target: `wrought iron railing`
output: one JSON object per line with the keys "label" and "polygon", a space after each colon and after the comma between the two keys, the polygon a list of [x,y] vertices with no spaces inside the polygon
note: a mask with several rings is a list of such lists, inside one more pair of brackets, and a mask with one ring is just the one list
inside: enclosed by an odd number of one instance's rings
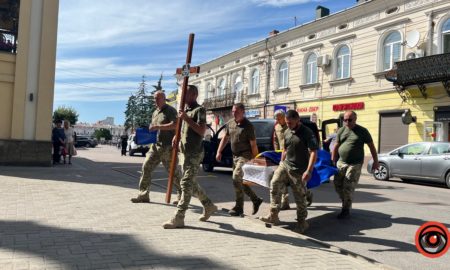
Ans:
{"label": "wrought iron railing", "polygon": [[16,53],[17,47],[17,32],[19,20],[20,0],[1,0],[0,3],[0,52]]}
{"label": "wrought iron railing", "polygon": [[11,31],[1,30],[0,31],[0,51],[5,52],[16,53],[17,49],[17,34]]}
{"label": "wrought iron railing", "polygon": [[227,94],[218,96],[205,99],[203,103],[203,106],[207,109],[211,110],[212,109],[217,109],[222,108],[231,107],[236,103],[240,102],[244,103],[245,102],[244,98],[245,96],[242,91],[230,93]]}
{"label": "wrought iron railing", "polygon": [[397,77],[396,84],[405,86],[429,83],[447,81],[450,79],[450,53],[444,53],[446,54],[441,54],[418,58],[397,62]]}
{"label": "wrought iron railing", "polygon": [[450,91],[449,87],[450,83],[450,53],[434,55],[401,61],[396,63],[396,66],[385,75],[386,79],[394,84],[401,97],[405,100],[407,98],[404,94],[405,87],[413,85],[417,85],[424,97],[427,97],[425,84],[438,82],[442,82],[450,96]]}

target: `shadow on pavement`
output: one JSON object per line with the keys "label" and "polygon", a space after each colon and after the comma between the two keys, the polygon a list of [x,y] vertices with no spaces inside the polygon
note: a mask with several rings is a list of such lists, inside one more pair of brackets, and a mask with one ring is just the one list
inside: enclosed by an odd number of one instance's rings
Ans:
{"label": "shadow on pavement", "polygon": [[109,268],[115,264],[120,263],[123,267],[136,266],[142,267],[179,268],[184,265],[189,266],[195,265],[196,266],[201,265],[203,269],[228,269],[224,265],[220,265],[206,258],[198,256],[168,256],[157,252],[157,246],[154,250],[141,245],[138,240],[131,236],[124,234],[94,233],[96,232],[74,230],[45,226],[34,222],[16,221],[0,221],[1,248],[10,250],[16,254],[13,256],[21,256],[16,252],[22,252],[50,260],[55,264],[61,264],[62,268],[69,269],[78,269],[82,268],[86,269]]}
{"label": "shadow on pavement", "polygon": [[[336,218],[341,208],[334,208],[321,206],[315,209],[332,212],[308,219],[307,220],[311,226],[304,235],[326,242],[354,242],[375,244],[385,248],[376,249],[371,251],[391,251],[416,252],[417,250],[414,244],[407,243],[400,241],[372,237],[368,237],[364,231],[376,229],[383,229],[391,227],[394,224],[413,225],[418,227],[427,222],[427,220],[405,217],[394,218],[390,215],[373,211],[357,209],[352,210],[352,216],[348,219],[340,220]],[[295,226],[296,222],[287,222],[282,224],[292,230]],[[446,224],[447,228],[450,225]]]}

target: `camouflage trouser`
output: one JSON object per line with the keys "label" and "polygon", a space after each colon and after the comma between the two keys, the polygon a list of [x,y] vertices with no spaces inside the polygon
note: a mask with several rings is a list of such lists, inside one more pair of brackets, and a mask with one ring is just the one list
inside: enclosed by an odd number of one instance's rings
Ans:
{"label": "camouflage trouser", "polygon": [[290,170],[282,163],[281,163],[275,171],[271,181],[270,194],[270,207],[278,212],[280,208],[281,204],[282,187],[289,184],[292,189],[295,201],[297,208],[297,218],[298,222],[304,221],[307,216],[306,187],[305,183],[301,180],[303,172],[294,172]]}
{"label": "camouflage trouser", "polygon": [[[139,188],[140,192],[139,197],[148,197],[150,189],[151,181],[151,175],[155,168],[162,162],[168,172],[170,168],[172,148],[170,147],[159,147],[154,144],[150,148],[149,152],[146,154],[146,158],[143,164],[142,169],[142,173],[139,184]],[[177,190],[178,196],[179,198],[181,195],[180,180],[181,176],[181,172],[179,166],[177,165],[174,172],[174,184]],[[174,161],[178,164],[178,160]]]}
{"label": "camouflage trouser", "polygon": [[283,185],[285,186],[281,187],[281,194],[282,192],[281,199],[281,203],[282,205],[287,204],[289,204],[289,198],[288,185]]}
{"label": "camouflage trouser", "polygon": [[195,179],[197,175],[199,170],[200,164],[203,158],[203,152],[195,154],[189,153],[190,154],[185,153],[184,160],[182,165],[183,175],[180,182],[181,190],[182,192],[180,201],[178,202],[176,214],[177,217],[184,218],[186,210],[187,210],[192,196],[195,195],[200,201],[204,207],[212,205],[212,201],[208,198],[205,192],[199,185]]}
{"label": "camouflage trouser", "polygon": [[243,157],[238,157],[234,156],[233,159],[233,171],[232,175],[233,185],[235,190],[236,200],[236,207],[242,209],[243,209],[244,201],[244,193],[254,202],[256,202],[259,198],[249,186],[245,185],[243,185],[243,179],[244,173],[242,168],[245,163],[249,161],[250,160]]}
{"label": "camouflage trouser", "polygon": [[342,201],[342,209],[350,209],[352,205],[353,196],[356,186],[359,181],[360,176],[362,168],[362,164],[348,164],[339,160],[337,164],[338,172],[334,178],[334,183],[335,189]]}

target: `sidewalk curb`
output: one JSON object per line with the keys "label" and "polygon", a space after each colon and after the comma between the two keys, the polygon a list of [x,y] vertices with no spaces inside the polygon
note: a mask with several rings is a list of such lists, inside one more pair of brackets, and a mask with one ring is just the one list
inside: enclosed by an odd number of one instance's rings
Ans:
{"label": "sidewalk curb", "polygon": [[[375,260],[356,253],[330,244],[326,242],[322,241],[300,234],[291,231],[291,230],[272,225],[272,224],[265,223],[250,216],[243,214],[239,217],[245,218],[255,223],[262,225],[264,224],[266,227],[286,233],[286,232],[295,237],[301,238],[302,239],[313,243],[341,254],[343,255],[352,257],[356,259],[365,261],[382,268],[388,270],[397,270],[397,268],[383,264]],[[123,171],[112,169],[115,171],[126,175],[135,178],[135,176],[130,173]],[[152,183],[150,184],[166,190],[167,187],[157,183]],[[221,207],[217,210],[227,214],[230,209]]]}

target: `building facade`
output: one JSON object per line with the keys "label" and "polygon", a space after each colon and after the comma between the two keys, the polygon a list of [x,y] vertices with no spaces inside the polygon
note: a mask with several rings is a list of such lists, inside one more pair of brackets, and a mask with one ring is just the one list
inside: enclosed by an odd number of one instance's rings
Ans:
{"label": "building facade", "polygon": [[56,51],[58,12],[59,0],[0,0],[0,31],[1,35],[0,50],[0,164],[27,165],[41,165],[50,166],[51,154],[51,137]]}
{"label": "building facade", "polygon": [[[425,59],[438,55],[438,59],[443,59],[436,69],[450,71],[449,57],[450,47],[450,2],[443,0],[371,0],[361,1],[354,6],[343,11],[329,15],[326,8],[318,7],[316,20],[282,32],[274,31],[266,38],[201,65],[201,73],[191,77],[190,83],[199,86],[200,99],[208,110],[208,121],[213,125],[219,125],[231,118],[231,105],[239,101],[247,105],[247,117],[271,118],[276,109],[296,109],[302,116],[320,124],[325,120],[340,118],[345,110],[354,110],[358,115],[358,123],[368,128],[379,151],[386,151],[407,143],[426,140],[450,141],[450,103],[449,76],[442,75],[440,79],[420,85],[411,83],[403,88],[385,79],[389,72],[396,70],[396,63]],[[430,71],[429,67],[422,66],[423,72]],[[434,65],[432,61],[428,61],[428,65]],[[406,121],[408,117],[413,121]]]}

